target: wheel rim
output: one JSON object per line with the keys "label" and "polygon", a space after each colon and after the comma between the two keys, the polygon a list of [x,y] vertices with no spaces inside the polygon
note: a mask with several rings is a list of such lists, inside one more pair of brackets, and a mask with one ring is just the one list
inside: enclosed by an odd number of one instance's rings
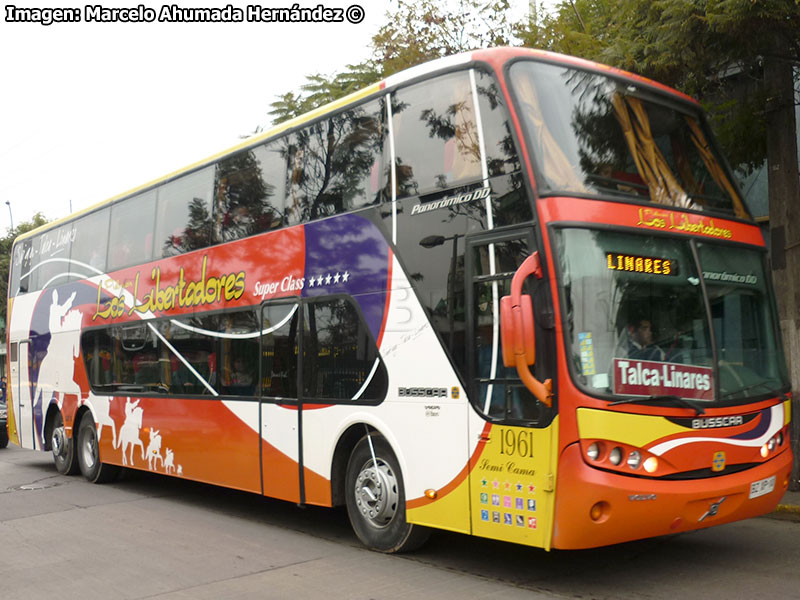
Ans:
{"label": "wheel rim", "polygon": [[378,468],[376,472],[374,460],[370,459],[362,467],[356,479],[354,491],[356,505],[359,511],[368,523],[377,528],[386,527],[392,520],[397,512],[398,506],[398,486],[397,479],[391,467],[381,459],[377,459]]}
{"label": "wheel rim", "polygon": [[83,464],[89,471],[95,466],[97,453],[96,437],[95,437],[90,430],[84,437],[83,442],[81,445],[81,453]]}
{"label": "wheel rim", "polygon": [[57,458],[65,458],[67,451],[67,444],[63,424],[54,428],[51,437],[51,445],[53,454]]}

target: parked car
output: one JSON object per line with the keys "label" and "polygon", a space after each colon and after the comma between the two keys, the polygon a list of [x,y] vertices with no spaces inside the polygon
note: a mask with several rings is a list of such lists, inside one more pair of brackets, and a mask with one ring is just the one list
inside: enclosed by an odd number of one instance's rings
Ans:
{"label": "parked car", "polygon": [[6,448],[8,444],[9,440],[7,428],[7,407],[5,399],[1,399],[0,402],[0,448]]}

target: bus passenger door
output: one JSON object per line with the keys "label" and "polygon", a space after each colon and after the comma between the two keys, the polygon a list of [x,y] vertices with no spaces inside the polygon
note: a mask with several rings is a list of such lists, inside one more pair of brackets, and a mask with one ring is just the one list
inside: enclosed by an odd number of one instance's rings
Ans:
{"label": "bus passenger door", "polygon": [[29,351],[30,339],[26,339],[10,343],[9,356],[10,380],[7,385],[13,397],[14,421],[19,438],[20,448],[34,448],[35,433],[32,407],[31,388],[29,380]]}
{"label": "bus passenger door", "polygon": [[[500,330],[500,298],[510,294],[511,280],[523,261],[536,250],[533,229],[526,228],[501,233],[487,232],[467,239],[466,290],[467,330],[467,365],[470,399],[476,414],[471,420],[470,437],[479,440],[477,449],[472,453],[470,468],[470,490],[472,510],[472,530],[475,535],[549,548],[553,506],[552,501],[556,462],[552,445],[557,438],[552,410],[538,401],[524,385],[515,368],[505,368],[502,356]],[[550,347],[537,337],[537,357]],[[529,277],[524,293],[533,293],[536,283]],[[542,299],[534,294],[534,304]]]}
{"label": "bus passenger door", "polygon": [[261,318],[262,322],[260,350],[261,354],[260,450],[262,479],[262,493],[268,496],[294,502],[301,502],[300,475],[300,408],[298,399],[299,333],[301,306],[297,301],[284,301],[263,304]]}

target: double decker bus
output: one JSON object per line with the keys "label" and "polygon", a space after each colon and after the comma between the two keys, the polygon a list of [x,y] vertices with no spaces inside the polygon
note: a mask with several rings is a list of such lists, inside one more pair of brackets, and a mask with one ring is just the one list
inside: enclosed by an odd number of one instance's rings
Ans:
{"label": "double decker bus", "polygon": [[234,488],[301,504],[346,507],[356,535],[367,547],[386,552],[414,549],[436,528],[545,548],[586,548],[697,529],[768,513],[788,487],[791,466],[789,389],[764,244],[696,101],[652,81],[584,60],[528,49],[497,48],[453,56],[410,69],[152,183],[19,237],[13,248],[8,304],[9,432],[15,444],[52,453],[57,471],[105,482],[127,467]]}

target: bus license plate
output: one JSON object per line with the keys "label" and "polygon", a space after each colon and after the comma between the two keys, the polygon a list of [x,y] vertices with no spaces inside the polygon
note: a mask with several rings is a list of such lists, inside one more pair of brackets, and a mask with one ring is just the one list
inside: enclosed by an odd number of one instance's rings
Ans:
{"label": "bus license plate", "polygon": [[771,492],[775,489],[776,475],[771,477],[767,478],[751,483],[749,497],[751,499],[759,497]]}

